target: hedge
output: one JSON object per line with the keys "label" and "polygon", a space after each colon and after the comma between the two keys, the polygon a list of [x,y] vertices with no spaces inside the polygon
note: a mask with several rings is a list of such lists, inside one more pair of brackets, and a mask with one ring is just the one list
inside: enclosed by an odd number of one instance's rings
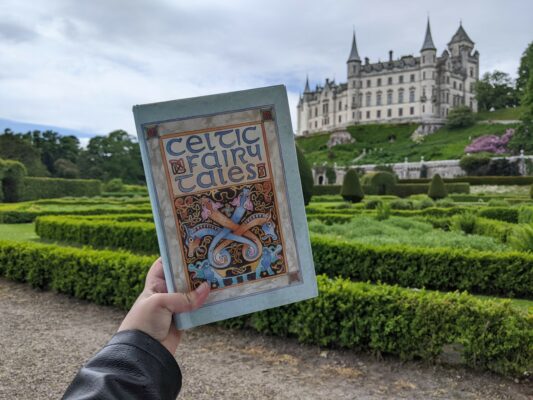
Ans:
{"label": "hedge", "polygon": [[119,214],[142,213],[151,214],[152,210],[150,206],[145,207],[127,208],[119,208],[115,209],[103,208],[86,209],[66,211],[39,210],[9,209],[0,209],[0,224],[4,223],[8,224],[27,223],[33,222],[37,217],[47,215],[54,215],[58,216],[67,214],[74,215],[91,215],[114,214]]}
{"label": "hedge", "polygon": [[313,190],[313,194],[314,196],[327,195],[340,195],[341,185],[314,185]]}
{"label": "hedge", "polygon": [[[312,235],[311,240],[316,270],[332,277],[339,276],[358,281],[384,282],[403,286],[443,290],[467,290],[475,293],[513,297],[533,298],[533,254],[514,252],[499,253],[447,248],[418,248],[404,245],[388,246],[374,246],[350,242],[343,242],[320,235]],[[36,222],[36,233],[44,239],[72,242],[102,247],[114,247],[157,254],[158,250],[155,227],[152,223],[140,222],[121,223],[107,220],[88,220],[66,217],[39,217]]]}
{"label": "hedge", "polygon": [[16,202],[21,200],[24,185],[23,184],[23,180],[27,172],[25,166],[20,162],[13,160],[5,160],[0,158],[0,202],[4,201],[7,202]]}
{"label": "hedge", "polygon": [[[471,185],[529,185],[533,184],[533,176],[461,176],[463,177],[449,178],[445,178],[443,179],[445,183],[468,183]],[[399,184],[426,183],[431,180],[426,178],[422,178],[420,179],[400,179]]]}
{"label": "hedge", "polygon": [[25,177],[22,197],[22,201],[46,198],[55,198],[67,196],[77,197],[90,196],[97,196],[102,193],[100,180],[90,179],[71,179],[53,178],[31,177]]}
{"label": "hedge", "polygon": [[[248,319],[252,328],[260,332],[297,338],[301,342],[319,345],[393,354],[405,359],[419,358],[432,361],[441,354],[445,345],[459,343],[462,347],[461,355],[469,366],[484,369],[511,376],[524,376],[532,364],[533,318],[511,307],[509,302],[481,301],[466,294],[417,291],[382,285],[374,285],[318,276],[319,294],[317,298],[226,321],[227,325],[243,327]],[[0,274],[10,279],[29,283],[35,287],[53,290],[104,305],[113,305],[126,309],[131,306],[142,289],[145,275],[154,258],[124,253],[62,247],[32,243],[0,241]]]}

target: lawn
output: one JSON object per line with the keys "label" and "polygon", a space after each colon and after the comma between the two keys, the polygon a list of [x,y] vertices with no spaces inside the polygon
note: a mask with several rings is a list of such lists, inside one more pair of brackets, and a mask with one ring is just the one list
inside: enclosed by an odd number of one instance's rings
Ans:
{"label": "lawn", "polygon": [[[472,139],[483,135],[494,134],[501,135],[510,125],[496,125],[478,124],[468,128],[453,130],[442,128],[435,133],[426,137],[421,143],[415,143],[409,138],[418,125],[412,124],[389,125],[385,124],[350,126],[348,130],[356,141],[350,144],[338,145],[331,149],[326,148],[329,137],[327,133],[313,135],[309,137],[300,137],[296,139],[298,144],[304,152],[308,161],[312,163],[333,165],[334,161],[338,165],[367,164],[384,164],[402,162],[407,158],[410,162],[419,162],[422,156],[427,161],[432,160],[457,159],[464,155],[464,148],[470,143]],[[358,161],[353,160],[362,153],[363,149],[367,150],[367,155]]]}
{"label": "lawn", "polygon": [[35,232],[34,223],[28,223],[26,224],[0,224],[0,240],[28,241],[38,241],[39,239]]}
{"label": "lawn", "polygon": [[486,111],[480,112],[476,115],[479,120],[518,120],[523,110],[520,106],[515,108],[510,108],[495,110],[494,112]]}

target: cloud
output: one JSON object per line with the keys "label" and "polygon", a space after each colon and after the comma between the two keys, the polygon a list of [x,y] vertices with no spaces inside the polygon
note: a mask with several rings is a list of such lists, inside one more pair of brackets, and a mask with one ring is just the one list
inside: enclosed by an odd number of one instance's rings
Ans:
{"label": "cloud", "polygon": [[327,78],[345,81],[346,59],[350,49],[352,28],[356,28],[360,55],[375,61],[388,58],[388,51],[392,49],[395,57],[407,54],[417,54],[423,41],[427,12],[431,13],[433,38],[440,54],[458,27],[460,20],[480,51],[482,72],[498,68],[515,75],[521,53],[533,35],[529,17],[533,12],[533,3],[508,0],[504,9],[499,2],[475,0],[467,2],[456,0],[446,2],[413,0],[407,8],[403,2],[384,0],[377,3],[339,1],[328,5],[318,0],[272,0],[268,2],[237,0],[228,1],[116,0],[71,1],[67,0],[36,0],[29,3],[12,0],[4,0],[0,8],[4,21],[0,26],[0,94],[0,117],[65,127],[102,134],[121,127],[134,134],[131,105],[237,90],[282,83],[287,86],[294,126],[296,122],[296,104],[308,73],[313,86]]}

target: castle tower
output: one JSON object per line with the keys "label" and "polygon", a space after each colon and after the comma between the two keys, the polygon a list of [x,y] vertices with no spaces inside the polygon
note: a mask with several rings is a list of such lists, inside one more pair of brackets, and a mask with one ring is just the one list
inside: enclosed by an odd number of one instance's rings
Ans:
{"label": "castle tower", "polygon": [[348,120],[355,122],[359,121],[359,117],[358,108],[362,106],[359,103],[361,84],[361,60],[358,53],[355,32],[354,30],[352,41],[351,51],[347,63],[347,74],[348,96],[348,104],[350,105],[348,111]]}
{"label": "castle tower", "polygon": [[309,119],[310,114],[309,107],[309,102],[312,96],[312,93],[310,89],[308,76],[306,76],[306,81],[303,96],[300,96],[299,101],[297,106],[298,110],[298,122],[297,131],[301,133],[306,134],[308,130],[309,126]]}
{"label": "castle tower", "polygon": [[420,75],[421,73],[420,86],[421,116],[422,120],[427,120],[439,115],[438,105],[437,101],[439,94],[437,84],[437,72],[436,68],[437,64],[436,49],[432,38],[429,19],[428,17],[424,42],[420,51],[421,55],[420,62]]}

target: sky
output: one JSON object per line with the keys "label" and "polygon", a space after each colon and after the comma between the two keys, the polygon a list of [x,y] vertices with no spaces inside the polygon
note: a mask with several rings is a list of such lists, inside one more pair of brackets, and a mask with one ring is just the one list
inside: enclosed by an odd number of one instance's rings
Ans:
{"label": "sky", "polygon": [[118,128],[136,135],[131,109],[133,105],[281,84],[287,87],[293,123],[296,129],[296,105],[308,74],[312,88],[327,78],[342,82],[346,80],[346,60],[350,52],[352,33],[355,28],[360,57],[369,57],[371,62],[388,59],[388,50],[394,50],[394,58],[409,54],[418,55],[423,42],[427,18],[429,14],[434,42],[440,55],[461,22],[480,53],[481,73],[498,69],[515,77],[521,54],[533,37],[533,0],[447,0],[382,0],[378,1],[258,0],[99,0],[84,1],[67,0],[0,0],[0,121],[14,121],[67,128],[87,138],[94,134],[105,134]]}

